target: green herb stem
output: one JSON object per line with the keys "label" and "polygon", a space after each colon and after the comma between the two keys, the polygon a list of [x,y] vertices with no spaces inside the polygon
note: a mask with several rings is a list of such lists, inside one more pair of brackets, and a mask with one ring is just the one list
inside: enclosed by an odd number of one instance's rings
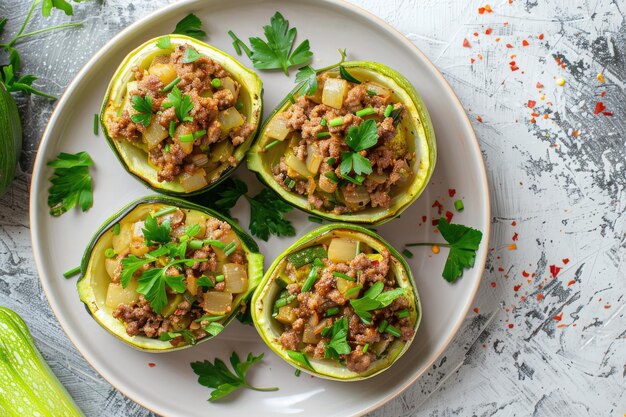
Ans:
{"label": "green herb stem", "polygon": [[81,267],[79,266],[76,267],[71,269],[62,274],[65,278],[69,278],[80,273],[81,271]]}
{"label": "green herb stem", "polygon": [[364,117],[375,113],[375,109],[371,107],[367,107],[356,112],[356,116],[360,117]]}
{"label": "green herb stem", "polygon": [[338,117],[333,119],[328,122],[328,125],[332,127],[341,126],[344,122],[344,121],[343,117]]}
{"label": "green herb stem", "polygon": [[393,105],[389,104],[385,109],[383,114],[385,118],[390,116],[392,111],[393,111]]}
{"label": "green herb stem", "polygon": [[166,207],[154,213],[152,216],[154,218],[160,217],[165,215],[170,214],[176,211],[178,209],[175,207]]}
{"label": "green herb stem", "polygon": [[162,90],[162,92],[168,92],[174,87],[181,81],[181,79],[180,77],[176,77],[175,79],[165,86]]}
{"label": "green herb stem", "polygon": [[[32,36],[51,31],[59,29],[82,26],[82,22],[77,22],[73,23],[69,23],[55,26],[41,29],[32,32],[24,33],[19,32],[7,45],[9,47],[13,46],[17,40]],[[21,30],[23,32],[23,26]],[[26,18],[29,19],[29,17]]]}
{"label": "green herb stem", "polygon": [[301,292],[309,292],[313,286],[318,277],[318,273],[317,268],[314,267],[309,274],[302,287]]}
{"label": "green herb stem", "polygon": [[263,151],[265,151],[272,148],[272,147],[276,146],[282,142],[279,140],[275,140],[264,146]]}

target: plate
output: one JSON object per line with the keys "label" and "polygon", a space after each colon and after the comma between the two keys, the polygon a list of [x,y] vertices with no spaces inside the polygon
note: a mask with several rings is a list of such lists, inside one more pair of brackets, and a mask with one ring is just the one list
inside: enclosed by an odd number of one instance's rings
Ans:
{"label": "plate", "polygon": [[[193,12],[202,19],[209,36],[208,42],[229,53],[234,52],[226,32],[231,29],[242,38],[258,35],[275,11],[279,11],[297,28],[300,40],[308,38],[315,55],[312,65],[318,68],[338,61],[337,48],[347,48],[350,59],[380,61],[401,72],[412,82],[427,104],[436,131],[439,157],[431,183],[419,199],[401,217],[378,228],[380,234],[402,251],[403,243],[438,239],[430,221],[437,214],[432,205],[436,199],[451,210],[453,200],[463,198],[466,210],[454,214],[454,221],[476,227],[489,237],[489,202],[486,176],[480,150],[469,121],[453,91],[432,64],[411,42],[378,18],[356,7],[337,0],[309,1],[305,0],[279,1],[239,0],[221,1],[191,0],[176,3],[160,10],[133,24],[110,41],[82,69],[61,98],[44,133],[34,169],[30,210],[34,255],[43,287],[53,310],[67,335],[90,364],[108,381],[131,399],[161,415],[190,417],[222,413],[262,416],[296,414],[300,416],[338,416],[359,415],[372,410],[399,394],[427,370],[450,342],[470,307],[484,269],[488,242],[483,242],[477,256],[475,269],[467,270],[460,281],[451,286],[441,278],[446,249],[435,257],[427,247],[414,249],[410,261],[423,305],[423,320],[413,345],[393,367],[373,379],[350,383],[327,381],[305,375],[296,378],[293,369],[268,349],[252,327],[235,322],[215,340],[187,350],[162,354],[149,354],[132,349],[113,337],[92,320],[79,300],[74,279],[64,280],[62,273],[79,264],[84,250],[92,235],[104,220],[133,199],[153,193],[127,174],[108,147],[102,134],[96,138],[92,132],[93,115],[98,112],[109,79],[125,55],[146,40],[167,33],[186,14]],[[51,171],[45,164],[60,152],[77,152],[87,150],[94,160],[94,206],[86,214],[73,210],[57,219],[49,216],[46,201]],[[191,361],[228,357],[233,350],[241,354],[265,352],[265,360],[250,373],[255,386],[279,386],[279,391],[267,393],[241,390],[219,404],[208,403],[209,390],[199,385],[189,365]],[[293,88],[294,70],[288,80],[281,72],[258,72],[264,82],[265,115]],[[268,242],[258,241],[266,257],[266,265],[296,238],[273,238]],[[295,210],[290,216],[300,235],[317,226],[303,213]],[[255,190],[261,189],[257,180],[242,166],[237,173]],[[247,226],[247,205],[242,201],[233,214]],[[452,187],[458,192],[454,199],[447,195]],[[240,61],[251,67],[246,56]]]}

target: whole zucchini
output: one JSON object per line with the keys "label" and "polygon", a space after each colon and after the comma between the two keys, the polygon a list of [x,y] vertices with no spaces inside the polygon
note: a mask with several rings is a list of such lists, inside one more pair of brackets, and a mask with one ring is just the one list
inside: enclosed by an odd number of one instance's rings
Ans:
{"label": "whole zucchini", "polygon": [[18,160],[22,147],[22,128],[16,103],[11,95],[6,89],[4,85],[0,82],[0,196],[4,193],[11,183],[14,177]]}
{"label": "whole zucchini", "polygon": [[84,416],[66,391],[47,364],[34,344],[32,336],[23,320],[13,311],[5,307],[0,306],[0,416],[7,417],[38,416],[44,417],[69,417]]}

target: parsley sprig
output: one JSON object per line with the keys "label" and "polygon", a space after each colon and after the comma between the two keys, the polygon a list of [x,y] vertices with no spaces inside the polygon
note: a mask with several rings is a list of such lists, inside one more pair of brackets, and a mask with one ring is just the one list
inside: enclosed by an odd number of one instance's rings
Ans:
{"label": "parsley sprig", "polygon": [[191,13],[177,23],[173,32],[171,33],[185,35],[191,37],[201,40],[205,39],[207,35],[202,29],[202,21],[195,15]]}
{"label": "parsley sprig", "polygon": [[255,68],[260,69],[282,69],[286,76],[288,73],[288,68],[296,65],[300,65],[304,64],[310,60],[313,54],[310,50],[309,41],[305,40],[294,49],[293,48],[297,32],[296,27],[289,29],[289,21],[284,18],[278,11],[270,20],[270,24],[263,27],[266,40],[256,37],[249,38],[250,48],[230,30],[228,33],[233,41],[233,46],[237,54],[241,56],[242,50],[251,59]]}
{"label": "parsley sprig", "polygon": [[145,127],[147,127],[150,125],[152,118],[152,97],[147,94],[144,98],[138,95],[132,96],[132,106],[137,113],[131,115],[131,119],[134,123],[141,124]]}
{"label": "parsley sprig", "polygon": [[334,322],[330,331],[331,333],[329,342],[324,342],[325,350],[325,356],[328,358],[339,359],[340,355],[345,355],[350,354],[351,348],[347,341],[348,329],[348,321],[345,316]]}
{"label": "parsley sprig", "polygon": [[398,288],[383,292],[384,286],[383,282],[378,281],[369,288],[364,294],[362,298],[351,300],[349,301],[355,312],[365,324],[371,324],[372,316],[371,311],[383,308],[388,306],[397,298],[405,295],[406,291],[402,288]]}
{"label": "parsley sprig", "polygon": [[177,87],[173,87],[172,91],[167,95],[167,101],[164,101],[162,105],[165,108],[175,107],[174,108],[177,119],[181,122],[189,122],[193,121],[193,117],[190,116],[189,113],[194,107],[193,103],[191,99],[188,95],[184,95]]}
{"label": "parsley sprig", "polygon": [[87,211],[93,205],[92,178],[89,172],[89,167],[95,164],[87,152],[80,152],[76,154],[60,153],[55,160],[48,162],[48,166],[54,168],[54,172],[50,180],[52,185],[49,189],[48,204],[52,216],[58,217],[78,204],[83,212]]}
{"label": "parsley sprig", "polygon": [[342,161],[340,167],[340,171],[343,177],[349,175],[353,170],[357,175],[366,174],[372,174],[372,169],[371,162],[359,153],[362,151],[371,148],[377,144],[379,137],[375,121],[372,118],[361,123],[358,127],[351,126],[345,139],[351,150],[350,152],[342,152],[341,157]]}
{"label": "parsley sprig", "polygon": [[476,229],[466,226],[458,224],[451,224],[443,217],[438,220],[437,228],[447,243],[410,243],[405,246],[432,246],[434,245],[451,248],[450,249],[442,274],[443,278],[450,282],[456,282],[462,275],[464,269],[473,267],[475,262],[476,254],[483,236],[482,232]]}
{"label": "parsley sprig", "polygon": [[230,394],[239,388],[243,387],[258,391],[277,391],[278,387],[262,388],[252,386],[247,380],[247,376],[248,372],[252,366],[262,360],[264,354],[255,357],[251,352],[243,363],[237,353],[233,352],[230,358],[230,363],[234,371],[232,372],[221,359],[215,357],[214,364],[207,360],[204,361],[192,362],[191,366],[195,374],[198,375],[198,383],[202,385],[213,389],[209,401],[213,402],[223,398]]}

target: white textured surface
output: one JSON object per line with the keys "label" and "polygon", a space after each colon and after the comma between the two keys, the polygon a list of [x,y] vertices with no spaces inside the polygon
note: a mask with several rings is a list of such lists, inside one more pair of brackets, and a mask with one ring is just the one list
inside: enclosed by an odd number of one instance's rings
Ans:
{"label": "white textured surface", "polygon": [[[485,156],[492,193],[493,225],[489,266],[475,303],[478,313],[471,312],[456,339],[429,373],[399,398],[372,414],[379,417],[420,415],[439,416],[459,415],[620,416],[625,414],[626,324],[624,313],[626,237],[625,232],[626,179],[625,102],[626,4],[620,0],[516,0],[491,2],[492,13],[477,13],[484,1],[452,0],[397,1],[355,1],[401,30],[432,59],[457,92],[472,119]],[[149,413],[122,396],[96,374],[77,353],[58,326],[41,291],[30,250],[27,207],[29,174],[23,173],[0,201],[0,304],[10,306],[25,318],[47,360],[88,416],[143,416]],[[51,34],[22,43],[25,71],[39,75],[47,89],[59,94],[90,55],[122,28],[168,1],[128,2],[119,0],[77,5],[77,19],[86,18],[84,29]],[[22,170],[30,172],[39,137],[53,105],[36,97],[19,99],[26,139]],[[11,19],[6,31],[11,33],[21,21],[28,2],[11,0],[0,3],[0,15]],[[602,101],[613,115],[593,114],[597,101]],[[536,123],[532,123],[528,100],[536,101]],[[518,232],[517,250],[506,249]],[[550,265],[564,268],[552,279]],[[595,76],[603,70],[607,84],[601,84]],[[561,88],[554,81],[561,76],[567,81]],[[511,72],[511,60],[521,69]],[[67,21],[57,12],[54,21]],[[464,49],[463,38],[471,45]]]}

